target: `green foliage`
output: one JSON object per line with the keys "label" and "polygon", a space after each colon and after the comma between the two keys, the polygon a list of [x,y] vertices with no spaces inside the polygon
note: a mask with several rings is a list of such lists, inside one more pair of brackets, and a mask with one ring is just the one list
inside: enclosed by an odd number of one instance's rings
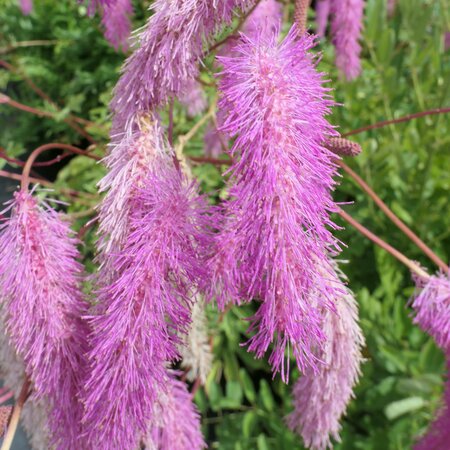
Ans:
{"label": "green foliage", "polygon": [[[367,342],[362,378],[343,424],[342,441],[336,449],[393,450],[411,448],[412,443],[425,429],[439,404],[444,372],[444,357],[430,339],[413,325],[407,301],[412,293],[412,280],[406,269],[347,226],[337,236],[348,245],[341,258],[349,261],[343,266],[360,307],[361,323]],[[3,51],[2,57],[28,76],[61,106],[58,110],[40,98],[24,83],[20,75],[0,70],[0,88],[13,98],[37,108],[55,112],[55,119],[41,118],[0,105],[0,114],[11,126],[3,127],[1,146],[15,157],[45,142],[59,141],[87,147],[87,142],[61,120],[74,113],[98,124],[88,129],[99,142],[99,154],[104,151],[109,121],[107,106],[124,55],[116,53],[104,42],[98,19],[86,18],[86,10],[75,1],[59,2],[44,0],[36,1],[35,11],[29,18],[21,15],[14,0],[0,0],[0,48],[5,49],[20,41],[47,40],[52,44]],[[333,64],[333,49],[328,40],[319,43],[324,56],[318,68],[329,72],[336,100],[344,106],[335,108],[331,121],[343,132],[369,124],[423,110],[449,105],[448,81],[450,74],[449,54],[444,52],[443,31],[450,29],[448,0],[399,0],[395,15],[387,20],[384,0],[367,0],[363,49],[363,75],[351,84],[340,80]],[[239,343],[245,342],[246,319],[254,310],[252,304],[229,311],[220,322],[218,312],[211,306],[208,311],[213,336],[215,360],[205,387],[198,390],[195,399],[204,417],[204,432],[212,448],[243,450],[258,449],[302,449],[301,439],[286,429],[283,418],[291,410],[290,389],[277,378],[273,380],[266,361],[254,359]],[[349,163],[375,190],[392,209],[447,262],[450,245],[450,217],[448,213],[450,155],[448,151],[450,126],[448,115],[428,117],[359,134],[354,137],[362,146],[363,153]],[[398,231],[348,177],[344,175],[334,197],[339,201],[354,203],[344,208],[370,229],[433,272],[435,268],[405,236]],[[93,206],[97,201],[95,185],[104,172],[100,165],[77,156],[59,172],[56,187],[87,193],[73,199],[65,193],[62,198],[71,202],[68,212],[77,213]],[[223,186],[219,170],[210,164],[193,168],[203,188],[217,198]],[[194,122],[179,104],[175,104],[175,138],[191,129]],[[83,250],[89,270],[93,270],[94,230],[89,230]],[[204,128],[184,148],[189,155],[201,156],[203,147],[202,134]],[[146,2],[136,2],[136,27],[143,23]],[[201,78],[211,83],[211,74],[205,71]],[[208,70],[214,70],[211,57],[207,59]],[[76,227],[80,228],[87,220],[77,219]],[[211,102],[215,90],[206,88]],[[293,369],[292,379],[299,375]]]}

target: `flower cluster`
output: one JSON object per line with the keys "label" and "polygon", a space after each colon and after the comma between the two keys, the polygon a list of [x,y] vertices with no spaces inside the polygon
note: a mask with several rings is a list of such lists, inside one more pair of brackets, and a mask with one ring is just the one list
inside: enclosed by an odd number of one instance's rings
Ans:
{"label": "flower cluster", "polygon": [[30,193],[19,191],[11,205],[11,218],[1,226],[0,243],[0,298],[3,303],[7,331],[14,346],[25,365],[25,371],[32,381],[36,398],[45,401],[49,408],[49,425],[56,449],[80,449],[79,440],[82,408],[78,398],[84,367],[84,354],[86,350],[86,327],[81,318],[86,308],[80,288],[82,268],[78,261],[77,240],[73,237],[68,224],[48,205],[40,204]]}
{"label": "flower cluster", "polygon": [[[322,362],[316,374],[310,368],[302,375],[293,388],[293,395],[294,411],[288,416],[287,421],[290,428],[302,436],[307,447],[316,450],[325,450],[332,446],[331,437],[339,442],[340,421],[353,394],[353,389],[359,378],[362,359],[361,350],[364,344],[364,339],[358,324],[358,314],[356,302],[352,293],[343,285],[342,290],[346,293],[335,301],[336,311],[324,311],[323,322],[323,329],[327,339],[322,352],[318,356]],[[337,272],[334,277],[334,283],[341,283]]]}
{"label": "flower cluster", "polygon": [[137,114],[154,110],[163,105],[172,97],[179,96],[185,92],[191,79],[195,79],[198,73],[198,66],[203,50],[203,42],[208,40],[221,24],[230,22],[234,7],[245,8],[251,0],[230,0],[218,2],[207,0],[156,0],[152,6],[153,13],[138,39],[138,47],[128,59],[124,66],[122,75],[115,88],[111,108],[114,114],[114,131],[123,131]]}
{"label": "flower cluster", "polygon": [[[301,369],[318,366],[314,350],[326,340],[321,327],[321,310],[331,308],[340,288],[329,282],[332,273],[327,254],[339,248],[328,227],[334,227],[328,214],[335,209],[330,193],[334,186],[333,177],[335,173],[334,157],[322,144],[334,131],[325,118],[332,103],[323,84],[322,75],[316,70],[313,57],[309,52],[315,41],[307,36],[297,41],[294,27],[281,44],[277,44],[277,34],[244,36],[233,51],[236,56],[219,58],[224,67],[220,87],[222,94],[220,106],[225,113],[222,130],[236,139],[231,152],[234,161],[230,171],[229,198],[221,209],[222,218],[210,263],[212,275],[210,297],[216,297],[221,308],[229,301],[237,303],[257,298],[261,305],[251,321],[250,331],[256,332],[247,345],[261,358],[273,341],[275,346],[270,361],[275,371],[281,370],[284,380],[288,375],[288,367],[284,367],[284,349],[290,345]],[[312,305],[308,292],[316,290],[318,302]],[[323,269],[319,274],[316,268],[319,260]]]}

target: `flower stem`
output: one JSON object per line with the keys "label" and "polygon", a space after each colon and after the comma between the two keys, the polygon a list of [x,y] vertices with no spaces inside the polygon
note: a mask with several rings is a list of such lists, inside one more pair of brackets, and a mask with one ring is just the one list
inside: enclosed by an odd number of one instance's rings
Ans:
{"label": "flower stem", "polygon": [[389,125],[403,122],[407,122],[411,120],[426,116],[433,115],[441,114],[450,113],[450,107],[445,108],[439,108],[415,113],[391,120],[387,120],[376,123],[359,128],[346,133],[342,134],[342,137],[346,137],[357,134],[367,131],[384,127]]}
{"label": "flower stem", "polygon": [[354,179],[359,186],[366,192],[392,222],[419,248],[440,268],[447,273],[449,269],[445,263],[410,229],[383,201],[361,177],[342,161],[337,162],[343,170]]}
{"label": "flower stem", "polygon": [[28,397],[30,388],[30,382],[27,376],[21,388],[19,396],[13,410],[6,434],[2,443],[1,450],[10,450],[17,428],[21,412],[24,405]]}
{"label": "flower stem", "polygon": [[33,165],[35,160],[39,155],[45,151],[53,149],[60,149],[65,150],[70,152],[88,157],[97,161],[99,161],[101,158],[91,154],[86,151],[74,146],[68,144],[58,143],[48,143],[50,144],[45,144],[37,148],[31,153],[26,162],[23,171],[22,175],[21,186],[22,190],[27,190],[30,180],[30,171]]}
{"label": "flower stem", "polygon": [[338,213],[341,217],[351,225],[358,231],[377,245],[385,250],[389,253],[396,258],[406,266],[413,272],[425,279],[429,279],[429,275],[416,263],[408,258],[403,254],[386,242],[366,228],[343,210],[339,208]]}

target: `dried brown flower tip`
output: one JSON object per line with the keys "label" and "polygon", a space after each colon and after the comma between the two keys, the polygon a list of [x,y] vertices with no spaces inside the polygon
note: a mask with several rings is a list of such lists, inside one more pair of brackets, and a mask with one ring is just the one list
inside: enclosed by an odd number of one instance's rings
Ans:
{"label": "dried brown flower tip", "polygon": [[362,150],[361,146],[357,143],[344,138],[338,137],[333,138],[329,138],[325,145],[330,151],[340,156],[356,156],[360,154]]}

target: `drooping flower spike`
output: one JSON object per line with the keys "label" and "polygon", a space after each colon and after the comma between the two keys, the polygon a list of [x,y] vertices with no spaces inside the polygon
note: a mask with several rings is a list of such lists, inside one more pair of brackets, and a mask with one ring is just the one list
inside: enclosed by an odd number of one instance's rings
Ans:
{"label": "drooping flower spike", "polygon": [[[198,195],[196,185],[187,181],[171,162],[166,166],[161,165],[157,173],[149,173],[141,188],[135,192],[131,200],[127,226],[129,230],[121,247],[110,260],[111,269],[103,279],[100,275],[100,288],[97,294],[98,303],[89,321],[92,328],[90,360],[91,368],[84,397],[86,411],[84,419],[88,439],[93,448],[104,449],[133,449],[137,447],[140,436],[144,436],[154,417],[154,405],[160,393],[166,390],[165,363],[179,359],[178,348],[181,334],[187,334],[190,323],[190,311],[198,279],[205,271],[198,253],[204,246],[207,205]],[[102,279],[109,281],[102,285]]]}
{"label": "drooping flower spike", "polygon": [[[128,50],[128,42],[131,32],[131,23],[130,18],[133,13],[133,9],[131,0],[86,0],[89,15],[93,16],[97,10],[101,14],[105,37],[117,51],[121,46],[123,50]],[[79,2],[83,2],[83,0],[79,0]]]}
{"label": "drooping flower spike", "polygon": [[[342,284],[342,290],[346,293],[335,300],[336,311],[324,311],[323,322],[323,329],[327,339],[321,354],[318,355],[322,361],[316,374],[309,368],[295,384],[293,390],[293,397],[294,410],[287,418],[288,426],[302,437],[306,447],[316,450],[325,450],[332,447],[331,438],[339,442],[340,421],[353,395],[353,389],[360,375],[360,366],[362,362],[361,350],[364,344],[364,339],[358,324],[358,314],[356,301],[352,293]],[[335,283],[341,283],[338,273],[335,276]]]}
{"label": "drooping flower spike", "polygon": [[168,386],[166,391],[161,391],[155,411],[155,418],[145,440],[146,449],[153,450],[200,450],[206,447],[201,431],[200,416],[185,383],[175,378],[177,373],[169,372],[167,376],[168,378]]}
{"label": "drooping flower spike", "polygon": [[187,380],[194,382],[198,378],[203,385],[211,370],[213,357],[211,349],[211,345],[209,339],[207,321],[205,311],[205,303],[202,298],[198,296],[195,303],[192,308],[191,321],[191,326],[188,335],[183,338],[183,343],[180,347],[180,353],[182,357],[182,367],[187,370]]}
{"label": "drooping flower spike", "polygon": [[33,0],[19,0],[19,4],[22,12],[24,15],[30,15],[33,9]]}
{"label": "drooping flower spike", "polygon": [[197,77],[198,65],[203,52],[203,43],[209,40],[218,27],[230,22],[234,7],[246,8],[252,0],[230,0],[217,2],[209,0],[156,0],[151,7],[153,13],[138,38],[137,48],[125,63],[122,75],[115,88],[111,108],[115,116],[113,125],[114,131],[122,131],[132,123],[137,114],[154,110],[163,105],[172,97],[177,97],[186,92],[189,82]]}
{"label": "drooping flower spike", "polygon": [[7,332],[19,356],[23,359],[26,372],[32,383],[34,397],[44,402],[49,410],[49,427],[55,449],[80,449],[81,420],[82,408],[78,398],[79,389],[84,370],[84,354],[86,350],[86,327],[81,318],[86,309],[80,285],[83,267],[78,263],[77,241],[74,237],[67,222],[47,204],[40,202],[28,192],[23,190],[16,193],[11,205],[11,216],[0,228],[0,299],[3,303]]}
{"label": "drooping flower spike", "polygon": [[416,285],[417,292],[412,301],[412,306],[415,312],[414,322],[433,337],[438,345],[447,352],[450,353],[450,280],[449,276],[439,272],[439,274],[432,276],[426,281],[416,277]]}
{"label": "drooping flower spike", "polygon": [[139,118],[139,130],[129,131],[118,136],[109,147],[109,153],[104,159],[104,163],[108,169],[108,173],[99,183],[99,192],[107,192],[99,208],[99,231],[100,239],[98,245],[100,262],[107,265],[109,257],[113,257],[122,247],[129,231],[129,220],[133,199],[143,187],[149,175],[157,173],[163,168],[172,164],[173,155],[166,145],[161,127],[157,118],[153,115],[147,114]]}
{"label": "drooping flower spike", "polygon": [[[333,177],[336,171],[334,156],[322,144],[334,131],[325,118],[333,104],[323,84],[323,75],[316,70],[314,58],[309,52],[314,43],[313,37],[305,36],[297,40],[297,31],[294,26],[283,42],[278,45],[276,32],[269,37],[261,35],[254,37],[242,36],[242,40],[233,51],[236,56],[232,58],[223,57],[219,60],[224,67],[220,88],[222,94],[220,106],[225,113],[222,130],[237,139],[231,151],[233,162],[230,171],[230,197],[222,208],[223,217],[210,265],[212,276],[209,297],[216,298],[221,309],[228,300],[237,303],[255,298],[260,301],[260,307],[251,321],[250,331],[256,332],[249,342],[249,349],[261,358],[273,341],[274,347],[270,360],[275,372],[281,370],[283,379],[287,379],[289,370],[284,365],[284,349],[291,347],[301,371],[310,366],[316,369],[317,361],[314,349],[321,346],[325,338],[321,328],[321,310],[333,307],[333,299],[338,297],[340,287],[331,282],[333,271],[328,261],[328,251],[337,252],[338,246],[328,227],[334,227],[328,214],[335,209],[330,192],[334,187]],[[311,304],[307,294],[314,284],[319,304]],[[316,268],[318,260],[323,268],[319,274]]]}
{"label": "drooping flower spike", "polygon": [[359,76],[361,72],[361,64],[360,57],[361,47],[359,41],[361,37],[364,4],[364,0],[331,0],[331,11],[332,15],[331,28],[332,38],[336,53],[336,65],[340,72],[344,75],[347,80],[352,80]]}
{"label": "drooping flower spike", "polygon": [[414,450],[442,450],[447,448],[450,441],[450,382],[449,378],[450,370],[450,356],[447,352],[447,380],[445,385],[444,400],[444,404],[438,411],[437,416],[431,425],[426,435],[420,439],[418,443],[414,446]]}
{"label": "drooping flower spike", "polygon": [[318,0],[315,7],[316,15],[316,22],[317,28],[316,33],[318,37],[324,37],[325,35],[328,24],[328,20],[330,15],[331,2],[334,0]]}

